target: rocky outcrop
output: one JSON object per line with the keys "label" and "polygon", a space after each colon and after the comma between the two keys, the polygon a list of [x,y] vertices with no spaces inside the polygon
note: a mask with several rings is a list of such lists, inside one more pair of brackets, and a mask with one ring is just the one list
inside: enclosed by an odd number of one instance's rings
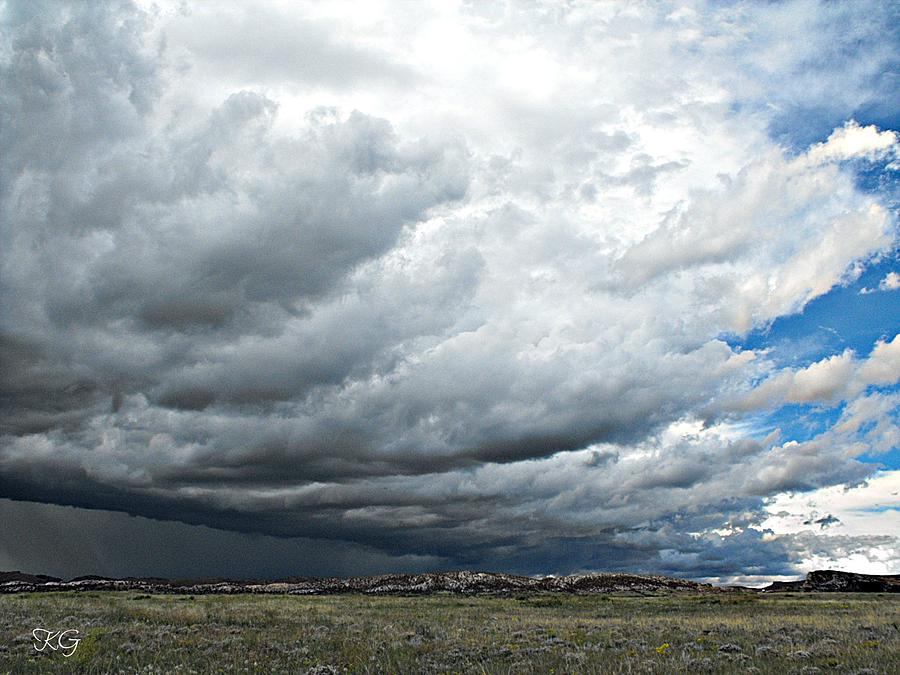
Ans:
{"label": "rocky outcrop", "polygon": [[900,575],[871,575],[829,570],[817,570],[808,573],[805,579],[801,580],[785,582],[774,582],[762,590],[766,592],[900,592]]}

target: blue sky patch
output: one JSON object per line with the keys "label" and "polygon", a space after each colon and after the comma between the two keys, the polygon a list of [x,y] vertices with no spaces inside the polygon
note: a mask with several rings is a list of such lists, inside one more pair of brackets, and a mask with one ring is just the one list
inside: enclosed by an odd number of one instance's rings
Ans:
{"label": "blue sky patch", "polygon": [[900,291],[888,291],[876,290],[887,274],[900,268],[897,256],[870,265],[857,280],[845,286],[836,286],[832,290],[808,303],[801,313],[777,318],[770,326],[753,330],[745,336],[724,336],[729,344],[739,349],[771,350],[769,356],[778,366],[802,367],[848,348],[853,349],[859,357],[867,357],[878,340],[891,340],[900,330]]}

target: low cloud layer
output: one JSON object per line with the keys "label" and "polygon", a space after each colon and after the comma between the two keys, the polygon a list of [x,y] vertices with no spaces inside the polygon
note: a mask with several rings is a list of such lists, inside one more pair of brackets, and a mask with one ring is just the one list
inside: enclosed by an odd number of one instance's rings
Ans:
{"label": "low cloud layer", "polygon": [[[331,16],[337,5],[247,10],[143,8],[124,2],[67,7],[29,2],[4,7],[0,105],[0,356],[2,360],[0,496],[178,522],[135,526],[148,539],[200,524],[198,541],[246,552],[242,533],[265,537],[271,559],[286,555],[278,536],[307,550],[354,550],[352,571],[466,566],[550,573],[587,569],[637,569],[697,577],[784,575],[813,554],[799,533],[767,534],[765,505],[778,494],[862,483],[877,471],[877,457],[897,447],[898,336],[874,334],[869,355],[848,351],[784,369],[770,353],[738,347],[739,338],[809,304],[896,250],[896,217],[883,193],[859,188],[857,170],[897,165],[897,132],[855,122],[852,113],[883,100],[882,73],[898,56],[881,32],[893,16],[877,3],[686,7],[447,5],[420,14],[386,6],[384,15]],[[798,150],[777,141],[782,111],[800,104],[837,110],[830,129]],[[799,440],[758,426],[759,416],[787,405],[819,406],[835,416],[827,427]],[[833,68],[812,55],[854,49]],[[319,571],[323,555],[285,558]],[[44,506],[49,520],[71,518],[72,512]],[[2,501],[4,512],[36,508]],[[2,551],[8,561],[38,557]]]}

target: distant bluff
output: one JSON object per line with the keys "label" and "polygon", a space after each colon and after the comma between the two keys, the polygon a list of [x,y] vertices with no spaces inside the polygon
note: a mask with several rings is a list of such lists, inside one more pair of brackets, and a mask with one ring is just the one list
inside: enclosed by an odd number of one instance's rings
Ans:
{"label": "distant bluff", "polygon": [[761,590],[768,592],[900,592],[900,575],[872,575],[830,570],[817,570],[808,573],[805,579],[796,581],[780,582],[774,582]]}

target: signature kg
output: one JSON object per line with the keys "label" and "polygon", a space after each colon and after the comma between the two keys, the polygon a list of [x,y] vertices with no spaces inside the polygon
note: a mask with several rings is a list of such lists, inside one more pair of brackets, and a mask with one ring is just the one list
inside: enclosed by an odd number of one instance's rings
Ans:
{"label": "signature kg", "polygon": [[43,652],[47,648],[53,651],[61,650],[64,657],[70,657],[74,653],[82,639],[74,636],[78,636],[78,631],[74,629],[70,629],[63,631],[53,631],[41,628],[36,628],[32,632],[35,650]]}

